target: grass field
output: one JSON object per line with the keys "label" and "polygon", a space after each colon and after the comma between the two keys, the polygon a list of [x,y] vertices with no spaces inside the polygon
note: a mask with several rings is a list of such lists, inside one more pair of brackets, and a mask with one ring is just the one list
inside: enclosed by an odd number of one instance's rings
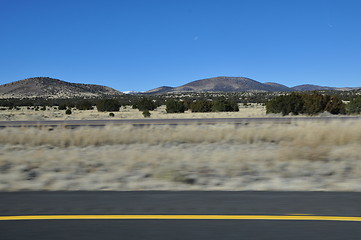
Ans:
{"label": "grass field", "polygon": [[238,126],[225,124],[211,125],[169,126],[150,126],[144,127],[122,126],[107,126],[103,128],[92,128],[84,127],[71,130],[59,127],[54,129],[44,128],[8,128],[0,129],[0,190],[5,191],[30,190],[291,190],[320,191],[361,191],[361,121],[344,121],[339,120],[327,122],[295,122],[291,124],[254,124]]}
{"label": "grass field", "polygon": [[[66,115],[64,110],[58,110],[53,107],[47,107],[47,110],[43,111],[37,111],[29,109],[26,107],[21,107],[20,110],[4,110],[0,111],[0,121],[13,120],[81,120],[104,119],[135,119],[144,118],[141,111],[134,109],[130,106],[121,107],[119,112],[113,112],[115,116],[110,118],[109,112],[99,112],[96,110],[80,110],[72,109],[72,115]],[[219,113],[221,112],[201,113],[192,113],[191,111],[187,111],[184,113],[166,114],[166,106],[161,106],[151,112],[151,118],[206,118],[232,118],[255,117],[266,117],[266,112],[265,107],[261,105],[253,104],[250,106],[246,107],[240,104],[240,112],[227,112]]]}

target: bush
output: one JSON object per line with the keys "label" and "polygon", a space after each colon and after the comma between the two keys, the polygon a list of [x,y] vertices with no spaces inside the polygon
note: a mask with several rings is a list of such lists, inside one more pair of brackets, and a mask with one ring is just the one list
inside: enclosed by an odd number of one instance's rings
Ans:
{"label": "bush", "polygon": [[314,115],[325,111],[327,105],[331,98],[331,97],[327,95],[323,95],[319,93],[313,93],[311,94],[307,94],[303,95],[304,103],[304,113],[308,114],[309,115]]}
{"label": "bush", "polygon": [[115,114],[111,112],[112,113],[109,113],[110,118],[111,117],[114,117],[115,115]]}
{"label": "bush", "polygon": [[239,111],[239,109],[238,104],[234,101],[224,99],[220,99],[215,101],[214,101],[212,105],[212,111],[215,112],[234,112]]}
{"label": "bush", "polygon": [[212,102],[205,100],[201,100],[199,101],[193,102],[190,106],[191,111],[194,112],[211,112],[212,110]]}
{"label": "bush", "polygon": [[137,103],[133,105],[133,109],[137,109],[136,108],[140,111],[144,111],[148,110],[149,111],[153,110],[158,106],[150,99],[146,98],[142,98],[142,99],[137,102]]}
{"label": "bush", "polygon": [[313,115],[326,111],[330,112],[332,114],[345,114],[345,106],[341,100],[336,97],[332,97],[328,95],[323,95],[318,93],[306,94],[291,93],[290,95],[279,96],[272,99],[266,104],[266,113],[282,113],[282,115],[287,115],[291,113],[295,115],[302,113]]}
{"label": "bush", "polygon": [[66,115],[71,115],[72,113],[71,109],[67,109],[65,112]]}
{"label": "bush", "polygon": [[67,105],[65,104],[60,104],[58,108],[60,110],[66,110],[67,109]]}
{"label": "bush", "polygon": [[75,107],[79,110],[92,110],[93,108],[92,103],[88,100],[83,100],[81,101],[77,103],[76,103]]}
{"label": "bush", "polygon": [[149,110],[144,110],[146,111],[142,111],[144,112],[142,113],[145,118],[149,118],[151,116],[151,112],[150,114]]}
{"label": "bush", "polygon": [[291,113],[295,115],[297,115],[303,112],[304,105],[304,101],[302,96],[300,94],[294,93],[289,94],[291,95],[284,95],[276,97],[267,102],[266,107],[266,113],[282,113],[283,116],[287,115]]}
{"label": "bush", "polygon": [[185,109],[185,105],[182,103],[184,102],[178,101],[171,99],[166,102],[166,112],[169,113],[184,113]]}
{"label": "bush", "polygon": [[331,98],[328,102],[325,108],[325,111],[330,112],[332,114],[344,114],[346,113],[345,104],[337,97],[331,97]]}
{"label": "bush", "polygon": [[350,114],[360,114],[361,112],[361,96],[359,96],[351,100],[349,104],[347,106],[347,112]]}
{"label": "bush", "polygon": [[117,100],[113,99],[101,99],[103,100],[99,100],[96,104],[97,110],[101,112],[110,111],[119,111],[119,109],[121,106],[121,105]]}

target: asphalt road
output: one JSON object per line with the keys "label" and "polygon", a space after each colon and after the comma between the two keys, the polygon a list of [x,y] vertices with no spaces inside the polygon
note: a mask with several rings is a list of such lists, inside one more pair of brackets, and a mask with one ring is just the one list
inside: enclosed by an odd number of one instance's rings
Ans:
{"label": "asphalt road", "polygon": [[67,126],[71,127],[84,126],[94,126],[117,125],[129,124],[138,125],[152,125],[156,124],[171,125],[200,124],[206,124],[229,123],[237,124],[260,123],[290,123],[294,121],[329,121],[338,119],[347,120],[361,120],[361,117],[354,117],[346,116],[340,117],[337,116],[333,117],[280,117],[258,118],[203,118],[198,119],[194,118],[190,119],[129,119],[103,120],[56,120],[34,121],[0,121],[0,127],[16,127],[51,126]]}
{"label": "asphalt road", "polygon": [[[216,239],[361,239],[361,193],[307,192],[15,192],[11,193],[0,193],[0,240],[15,239],[205,239],[209,240]],[[28,220],[5,220],[18,216],[22,218],[28,217]],[[228,217],[239,217],[239,219],[221,219]],[[37,217],[43,217],[43,220],[33,220]],[[59,221],[59,216],[64,218]]]}

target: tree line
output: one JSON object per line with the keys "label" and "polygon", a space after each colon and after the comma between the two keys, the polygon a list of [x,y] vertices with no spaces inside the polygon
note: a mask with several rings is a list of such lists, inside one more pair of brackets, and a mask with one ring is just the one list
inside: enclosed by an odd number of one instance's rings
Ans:
{"label": "tree line", "polygon": [[299,114],[314,115],[324,112],[328,112],[332,114],[357,114],[361,112],[361,98],[360,96],[352,98],[348,105],[337,96],[333,96],[316,92],[311,93],[292,93],[288,95],[283,95],[275,97],[266,103],[266,113],[280,113],[285,116],[290,114],[297,115]]}

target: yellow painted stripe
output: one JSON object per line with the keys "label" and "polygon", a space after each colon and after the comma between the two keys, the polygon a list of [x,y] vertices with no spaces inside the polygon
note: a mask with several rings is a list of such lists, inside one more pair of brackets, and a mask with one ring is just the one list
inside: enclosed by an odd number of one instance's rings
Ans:
{"label": "yellow painted stripe", "polygon": [[318,216],[310,215],[312,216],[296,215],[30,215],[28,216],[0,216],[0,221],[19,220],[132,220],[130,219],[139,220],[290,220],[313,221],[354,221],[361,222],[361,217],[335,216]]}

